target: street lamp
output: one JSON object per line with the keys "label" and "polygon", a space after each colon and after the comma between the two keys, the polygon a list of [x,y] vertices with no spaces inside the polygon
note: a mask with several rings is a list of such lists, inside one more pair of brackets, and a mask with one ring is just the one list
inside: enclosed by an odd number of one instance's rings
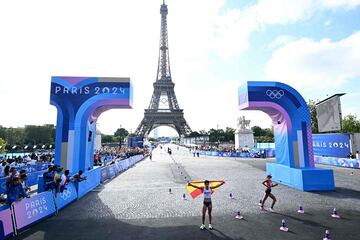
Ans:
{"label": "street lamp", "polygon": [[14,151],[17,147],[15,144],[12,148],[12,158],[13,160],[13,155]]}
{"label": "street lamp", "polygon": [[23,154],[25,157],[25,152],[28,147],[28,145],[24,145],[26,146],[23,148]]}

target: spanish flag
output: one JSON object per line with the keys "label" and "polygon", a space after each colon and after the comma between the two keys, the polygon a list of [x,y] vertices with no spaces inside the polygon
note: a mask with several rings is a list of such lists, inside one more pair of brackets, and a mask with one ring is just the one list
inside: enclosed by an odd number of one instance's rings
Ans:
{"label": "spanish flag", "polygon": [[[203,190],[195,188],[186,184],[186,188],[190,195],[193,199],[197,197],[203,193]],[[216,186],[225,181],[221,180],[209,180],[209,186],[212,187]],[[204,181],[195,181],[190,183],[192,184],[199,187],[204,187]],[[212,193],[214,193],[216,191],[216,187],[215,189],[212,189]]]}

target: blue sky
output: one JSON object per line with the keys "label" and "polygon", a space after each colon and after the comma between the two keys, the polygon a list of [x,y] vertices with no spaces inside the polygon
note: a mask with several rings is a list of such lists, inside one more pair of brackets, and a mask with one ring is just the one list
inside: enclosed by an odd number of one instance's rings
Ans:
{"label": "blue sky", "polygon": [[[185,117],[193,130],[206,130],[216,127],[236,127],[236,118],[243,115],[252,121],[250,125],[271,126],[270,118],[259,112],[237,111],[237,87],[250,80],[284,82],[293,86],[307,99],[322,99],[329,95],[340,92],[348,93],[342,99],[343,114],[359,114],[360,108],[357,103],[360,95],[360,0],[255,0],[249,1],[227,0],[166,0],[169,9],[168,22],[171,71],[179,106],[184,109]],[[115,0],[100,1],[96,0],[66,0],[59,2],[41,0],[21,1],[1,1],[0,6],[0,20],[3,24],[0,46],[0,74],[1,78],[0,99],[2,111],[8,113],[0,118],[1,125],[14,127],[35,124],[56,123],[56,109],[49,105],[49,97],[51,76],[95,76],[130,77],[134,87],[134,106],[132,110],[110,110],[99,117],[99,129],[106,133],[113,133],[120,125],[134,132],[143,115],[143,110],[148,106],[152,93],[152,84],[155,80],[157,66],[160,23],[159,9],[162,1],[158,0],[121,1]],[[160,128],[160,136],[175,132]]]}

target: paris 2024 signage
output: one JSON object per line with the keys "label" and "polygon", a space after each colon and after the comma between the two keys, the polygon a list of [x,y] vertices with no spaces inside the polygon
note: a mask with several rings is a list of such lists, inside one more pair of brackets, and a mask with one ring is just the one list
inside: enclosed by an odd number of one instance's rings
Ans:
{"label": "paris 2024 signage", "polygon": [[92,167],[93,161],[94,140],[95,136],[97,120],[100,114],[107,110],[115,108],[132,108],[132,86],[129,78],[90,77],[77,77],[57,76],[52,78],[50,102],[57,108],[56,147],[55,163],[74,172],[81,170],[85,171]]}
{"label": "paris 2024 signage", "polygon": [[302,96],[294,89],[288,85],[278,82],[263,82],[251,81],[239,88],[238,94],[239,106],[239,110],[259,110],[268,114],[272,120],[274,130],[276,159],[276,163],[267,163],[267,172],[272,175],[274,180],[282,183],[305,191],[322,190],[335,190],[333,171],[329,169],[316,168],[314,162],[310,113],[306,103]]}

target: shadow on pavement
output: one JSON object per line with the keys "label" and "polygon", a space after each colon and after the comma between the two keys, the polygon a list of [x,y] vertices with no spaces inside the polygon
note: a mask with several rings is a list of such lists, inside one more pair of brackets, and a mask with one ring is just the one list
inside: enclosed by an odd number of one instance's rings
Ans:
{"label": "shadow on pavement", "polygon": [[[116,219],[110,208],[105,205],[101,206],[103,216],[98,219],[90,218],[89,219],[77,218],[77,214],[82,215],[78,209],[81,208],[81,200],[64,209],[57,215],[35,225],[12,239],[21,239],[36,240],[40,239],[47,240],[70,239],[98,240],[103,239],[122,239],[126,240],[145,239],[169,239],[173,240],[188,239],[233,239],[222,232],[214,229],[213,231],[207,230],[201,231],[198,225],[190,225],[185,220],[179,224],[178,220],[173,220],[172,218],[162,219],[158,227],[155,223],[159,223],[156,219],[144,219],[124,221]],[[91,197],[96,204],[100,202],[97,193],[93,193],[85,197]],[[234,238],[240,240],[244,238]]]}

